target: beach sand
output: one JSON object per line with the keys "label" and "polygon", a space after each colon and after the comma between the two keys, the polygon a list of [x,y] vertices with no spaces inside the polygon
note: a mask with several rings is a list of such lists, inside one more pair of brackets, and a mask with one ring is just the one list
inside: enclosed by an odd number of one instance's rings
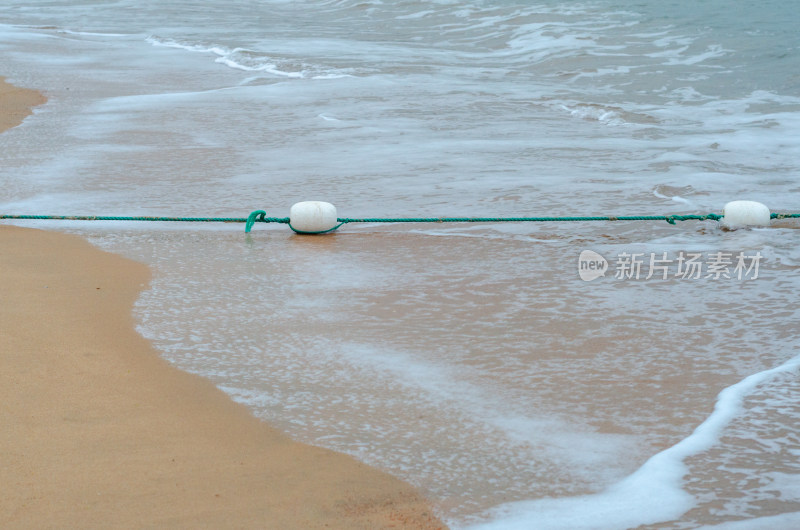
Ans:
{"label": "beach sand", "polygon": [[32,112],[31,108],[42,104],[46,102],[46,98],[38,91],[21,88],[16,87],[10,84],[6,83],[4,78],[0,76],[0,132],[7,130],[7,129],[18,125]]}
{"label": "beach sand", "polygon": [[[260,421],[204,379],[173,368],[135,330],[131,309],[140,291],[149,284],[148,267],[99,250],[77,236],[0,225],[0,366],[0,528],[443,528],[414,487],[345,455],[298,443]],[[45,101],[39,94],[14,88],[0,81],[0,105],[3,128],[20,123],[31,105]]]}

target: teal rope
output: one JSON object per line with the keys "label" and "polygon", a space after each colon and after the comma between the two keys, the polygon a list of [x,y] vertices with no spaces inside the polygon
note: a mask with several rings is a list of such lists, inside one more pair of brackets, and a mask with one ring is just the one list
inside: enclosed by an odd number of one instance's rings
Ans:
{"label": "teal rope", "polygon": [[800,218],[800,214],[796,214],[776,213],[771,213],[771,219],[775,219],[794,218]]}
{"label": "teal rope", "polygon": [[260,210],[252,212],[247,218],[213,217],[169,217],[147,216],[74,216],[52,215],[24,215],[0,214],[0,220],[5,219],[28,220],[67,220],[90,221],[142,221],[165,222],[212,222],[235,223],[246,223],[246,232],[249,232],[255,222],[264,222],[289,223],[289,218],[280,218],[266,217],[266,212]]}
{"label": "teal rope", "polygon": [[[245,223],[245,232],[250,232],[256,222],[287,224],[294,232],[302,234],[318,234],[331,232],[348,223],[455,223],[459,222],[482,223],[511,222],[570,222],[593,221],[665,221],[674,225],[676,221],[699,220],[720,220],[724,216],[713,213],[702,215],[633,216],[550,217],[452,217],[416,218],[338,218],[338,225],[328,230],[317,232],[308,232],[295,229],[288,218],[267,217],[264,210],[255,210],[246,218],[216,217],[163,217],[141,216],[73,216],[51,215],[24,215],[0,214],[0,219],[35,220],[125,221],[186,222],[208,222]],[[800,213],[771,213],[771,219],[800,218]]]}
{"label": "teal rope", "polygon": [[[291,230],[299,234],[308,234],[312,235],[317,234],[323,234],[335,231],[344,224],[344,222],[340,222],[337,225],[329,229],[321,231],[304,231],[296,229],[291,223],[287,223]],[[337,221],[340,221],[338,218]]]}
{"label": "teal rope", "polygon": [[250,232],[255,222],[263,222],[267,223],[272,222],[289,224],[291,228],[288,217],[284,218],[280,218],[266,217],[266,212],[262,210],[257,210],[250,213],[248,217],[245,221],[245,232],[248,233]]}
{"label": "teal rope", "polygon": [[245,222],[246,218],[224,218],[192,217],[160,217],[138,216],[72,216],[50,215],[12,215],[0,214],[0,219],[40,220],[72,220],[91,221],[95,220],[100,221],[157,221],[196,222],[234,222],[238,223]]}
{"label": "teal rope", "polygon": [[463,218],[459,217],[423,218],[369,218],[359,219],[341,218],[337,219],[341,224],[357,222],[386,223],[400,223],[404,222],[427,223],[462,222],[569,222],[592,221],[666,221],[673,225],[676,221],[695,220],[722,220],[722,215],[711,213],[706,215],[680,215],[658,216],[603,216],[581,217],[509,217],[505,218],[489,217],[477,217]]}

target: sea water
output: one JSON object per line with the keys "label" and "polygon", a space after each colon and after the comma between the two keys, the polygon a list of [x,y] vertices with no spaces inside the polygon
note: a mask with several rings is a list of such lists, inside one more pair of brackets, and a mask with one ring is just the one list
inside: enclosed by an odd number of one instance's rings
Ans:
{"label": "sea water", "polygon": [[[255,414],[298,439],[354,455],[418,486],[452,527],[527,528],[788,528],[800,525],[800,415],[797,222],[774,220],[771,228],[724,231],[714,221],[486,224],[350,224],[325,237],[294,236],[285,225],[257,225],[248,237],[238,225],[142,223],[36,223],[32,225],[81,233],[96,245],[151,265],[155,277],[134,308],[140,331],[176,366],[207,377]],[[21,126],[1,135],[0,213],[243,217],[256,208],[282,218],[295,201],[326,200],[347,217],[659,215],[718,212],[729,199],[757,200],[780,212],[797,212],[800,193],[800,40],[797,1],[659,1],[342,0],[338,1],[8,1],[0,5],[0,73],[18,85],[43,89],[50,100]],[[599,256],[590,275],[583,251]]]}

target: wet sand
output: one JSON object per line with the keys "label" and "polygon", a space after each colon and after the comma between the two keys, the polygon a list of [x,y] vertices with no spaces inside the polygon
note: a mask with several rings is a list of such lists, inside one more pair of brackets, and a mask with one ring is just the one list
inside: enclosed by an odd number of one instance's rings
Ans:
{"label": "wet sand", "polygon": [[32,107],[40,105],[46,102],[46,98],[38,91],[16,87],[10,84],[5,82],[4,78],[0,76],[0,132],[4,131],[9,128],[19,125],[24,119],[32,113]]}
{"label": "wet sand", "polygon": [[[4,528],[152,528],[442,528],[426,501],[409,485],[348,456],[295,442],[259,420],[204,379],[173,368],[134,329],[131,307],[151,275],[146,266],[96,249],[77,236],[0,225],[0,364],[0,459],[0,526]],[[45,100],[39,95],[0,83],[0,112],[5,129],[22,121],[29,106]]]}

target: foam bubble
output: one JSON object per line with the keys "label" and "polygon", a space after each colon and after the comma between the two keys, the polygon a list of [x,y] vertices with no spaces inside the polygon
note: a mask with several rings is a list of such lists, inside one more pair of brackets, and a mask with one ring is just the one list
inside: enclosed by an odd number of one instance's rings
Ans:
{"label": "foam bubble", "polygon": [[717,525],[704,526],[702,530],[773,530],[782,528],[786,529],[800,527],[800,511],[770,516],[760,517],[728,522]]}
{"label": "foam bubble", "polygon": [[576,497],[545,499],[503,505],[489,512],[493,521],[469,527],[474,530],[527,530],[534,521],[539,528],[554,529],[622,529],[647,524],[652,524],[676,519],[695,505],[696,499],[682,489],[682,482],[687,470],[684,460],[689,456],[706,451],[719,441],[722,430],[741,412],[743,399],[760,384],[779,374],[793,371],[800,367],[800,355],[775,368],[756,373],[719,393],[713,412],[691,435],[672,447],[653,456],[634,473],[619,483],[600,493]]}
{"label": "foam bubble", "polygon": [[247,72],[261,72],[278,76],[297,79],[305,78],[322,80],[327,79],[335,79],[352,76],[349,72],[338,69],[295,62],[288,59],[277,58],[263,52],[242,47],[229,48],[225,46],[196,44],[157,36],[148,36],[145,41],[155,46],[179,49],[195,53],[217,55],[215,62],[236,70]]}

